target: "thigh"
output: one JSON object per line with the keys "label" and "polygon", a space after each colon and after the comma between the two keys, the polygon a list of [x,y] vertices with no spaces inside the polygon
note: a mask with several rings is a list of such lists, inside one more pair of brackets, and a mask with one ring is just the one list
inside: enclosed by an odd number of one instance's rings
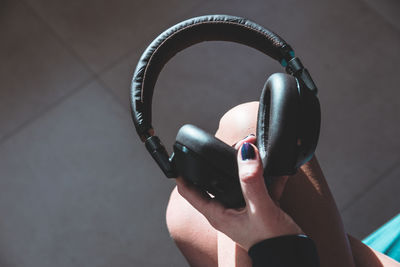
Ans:
{"label": "thigh", "polygon": [[218,267],[230,267],[234,266],[245,267],[251,267],[252,263],[250,258],[245,250],[238,245],[227,236],[219,231],[218,233]]}
{"label": "thigh", "polygon": [[[291,216],[296,221],[306,234],[310,236],[316,243],[321,263],[321,266],[354,266],[352,252],[338,211],[334,200],[317,161],[314,157],[310,162],[301,167],[298,173],[290,177],[280,200],[281,208]],[[246,252],[222,234],[218,235],[216,230],[209,224],[207,220],[174,190],[171,195],[167,211],[167,225],[172,237],[183,254],[192,266],[230,266],[234,264],[240,266],[250,266],[250,259]]]}
{"label": "thigh", "polygon": [[354,266],[353,256],[346,233],[345,233],[341,217],[337,208],[333,197],[316,158],[314,157],[309,162],[302,166],[296,175],[290,177],[287,182],[285,189],[280,200],[281,208],[290,215],[303,230],[303,231],[315,241],[320,259],[321,266]]}
{"label": "thigh", "polygon": [[371,248],[363,243],[359,240],[355,238],[350,235],[348,235],[355,261],[356,267],[400,267],[400,263],[385,255]]}
{"label": "thigh", "polygon": [[191,266],[207,266],[230,267],[237,266],[244,267],[251,266],[251,260],[246,251],[239,246],[228,237],[213,228],[201,213],[194,209],[184,198],[180,196],[175,187],[171,194],[167,209],[166,218],[167,225],[171,236],[186,259]]}

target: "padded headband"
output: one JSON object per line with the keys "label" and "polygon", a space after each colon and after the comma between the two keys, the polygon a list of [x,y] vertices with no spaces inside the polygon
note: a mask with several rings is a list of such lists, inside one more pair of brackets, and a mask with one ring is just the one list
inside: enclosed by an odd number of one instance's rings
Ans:
{"label": "padded headband", "polygon": [[[133,77],[131,89],[131,110],[133,119],[137,132],[143,141],[154,134],[151,123],[152,116],[151,111],[153,93],[156,81],[164,65],[176,54],[182,50],[195,44],[205,41],[229,41],[243,44],[256,49],[280,62],[285,67],[287,72],[296,76],[301,70],[305,70],[298,59],[294,57],[294,53],[290,46],[280,37],[276,34],[251,21],[240,17],[225,15],[209,15],[194,18],[184,21],[168,29],[161,34],[149,45],[140,58]],[[311,78],[308,79],[312,82]]]}

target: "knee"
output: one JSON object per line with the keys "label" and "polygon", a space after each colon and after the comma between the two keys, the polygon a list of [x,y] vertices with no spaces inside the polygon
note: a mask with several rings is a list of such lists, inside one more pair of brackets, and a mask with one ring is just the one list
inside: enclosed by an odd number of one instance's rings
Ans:
{"label": "knee", "polygon": [[205,217],[196,210],[178,193],[176,188],[172,191],[166,212],[166,221],[168,230],[171,236],[182,253],[188,261],[191,266],[217,266],[217,232],[208,222]]}
{"label": "knee", "polygon": [[209,237],[211,236],[216,239],[216,230],[211,227],[211,226],[204,216],[191,206],[178,192],[176,186],[170,196],[170,197],[166,212],[166,222],[168,230],[171,236],[177,243],[191,241],[197,239],[202,239],[206,236]]}
{"label": "knee", "polygon": [[184,201],[177,191],[176,186],[171,193],[170,197],[166,211],[166,221],[167,227],[171,237],[176,241],[182,238],[182,230],[184,230],[188,224],[187,220],[182,211],[182,208],[184,208]]}

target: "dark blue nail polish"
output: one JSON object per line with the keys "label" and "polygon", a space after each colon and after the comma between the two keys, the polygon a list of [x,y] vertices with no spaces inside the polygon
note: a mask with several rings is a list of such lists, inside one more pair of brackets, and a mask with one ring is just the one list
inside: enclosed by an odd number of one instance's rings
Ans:
{"label": "dark blue nail polish", "polygon": [[241,152],[242,160],[247,160],[254,159],[255,157],[255,152],[253,147],[250,143],[246,142],[242,145]]}

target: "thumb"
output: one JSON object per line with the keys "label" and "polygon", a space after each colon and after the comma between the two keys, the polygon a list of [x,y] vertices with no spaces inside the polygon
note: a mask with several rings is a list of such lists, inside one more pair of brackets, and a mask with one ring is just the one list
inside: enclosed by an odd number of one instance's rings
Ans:
{"label": "thumb", "polygon": [[241,145],[237,158],[238,164],[240,182],[244,198],[246,202],[246,206],[252,211],[271,205],[273,202],[269,195],[264,181],[263,172],[263,167],[259,155],[257,148],[251,143],[246,142]]}

